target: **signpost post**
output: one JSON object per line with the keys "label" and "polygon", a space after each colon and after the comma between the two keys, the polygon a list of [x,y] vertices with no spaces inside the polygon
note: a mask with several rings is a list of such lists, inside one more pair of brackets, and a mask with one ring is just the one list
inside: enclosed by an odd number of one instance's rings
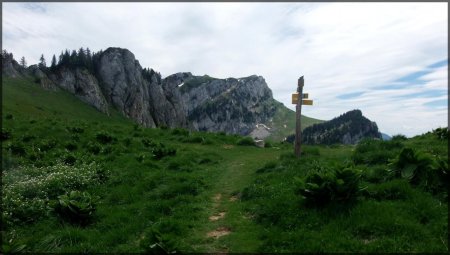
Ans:
{"label": "signpost post", "polygon": [[304,76],[302,76],[298,79],[298,83],[297,92],[292,94],[292,104],[296,104],[296,129],[294,147],[294,152],[296,157],[300,159],[301,151],[301,106],[304,105],[313,105],[313,100],[306,99],[309,97],[308,93],[303,93],[304,80]]}

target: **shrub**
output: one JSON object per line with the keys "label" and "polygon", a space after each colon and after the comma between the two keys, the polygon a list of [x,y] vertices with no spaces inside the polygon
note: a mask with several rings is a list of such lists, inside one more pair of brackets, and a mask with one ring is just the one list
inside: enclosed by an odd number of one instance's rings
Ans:
{"label": "shrub", "polygon": [[273,146],[271,142],[270,141],[266,141],[264,147],[267,148],[272,148]]}
{"label": "shrub", "polygon": [[77,149],[77,144],[70,142],[65,145],[65,149],[67,149],[69,151],[73,151]]}
{"label": "shrub", "polygon": [[237,141],[237,145],[248,146],[254,146],[255,144],[254,140],[252,139],[254,138],[248,137],[245,137],[241,138],[241,139]]}
{"label": "shrub", "polygon": [[387,167],[384,165],[375,165],[377,166],[372,166],[367,169],[363,171],[363,176],[361,177],[367,181],[375,183],[379,183],[388,179],[389,175],[389,173]]}
{"label": "shrub", "polygon": [[392,136],[391,140],[394,141],[406,141],[407,139],[408,138],[404,135],[402,134],[398,134],[393,136]]}
{"label": "shrub", "polygon": [[22,167],[6,171],[3,176],[2,199],[2,216],[7,224],[20,224],[37,220],[45,215],[49,208],[47,203],[51,200],[54,199],[59,195],[74,190],[82,190],[101,183],[100,174],[106,175],[107,171],[100,169],[99,165],[93,164],[74,166],[68,166],[60,163],[53,166],[43,167]]}
{"label": "shrub", "polygon": [[91,218],[95,210],[95,200],[98,198],[92,197],[88,192],[72,191],[70,193],[63,195],[58,196],[58,202],[55,207],[55,211],[64,218],[72,222],[80,223],[84,224],[88,222]]}
{"label": "shrub", "polygon": [[346,168],[338,169],[334,171],[327,171],[309,174],[304,179],[296,178],[297,188],[296,193],[303,197],[308,205],[322,206],[331,202],[346,202],[354,200],[360,190],[359,183],[361,176],[361,171],[347,166]]}
{"label": "shrub", "polygon": [[8,129],[2,128],[1,135],[1,141],[3,141],[7,140],[11,138],[11,131]]}
{"label": "shrub", "polygon": [[449,132],[448,128],[438,128],[432,131],[432,133],[436,136],[437,136],[438,139],[444,140],[448,140],[450,131]]}
{"label": "shrub", "polygon": [[[144,238],[139,242],[140,247],[144,249],[146,253],[153,254],[169,254],[176,253],[177,248],[176,241],[175,242],[176,236],[181,233],[176,233],[174,237],[173,229],[171,232],[164,232],[160,231],[161,223],[156,223],[150,228],[144,232]],[[174,231],[177,232],[179,231]]]}
{"label": "shrub", "polygon": [[104,131],[99,131],[95,136],[96,140],[102,144],[105,144],[110,143],[115,139],[109,133]]}
{"label": "shrub", "polygon": [[128,137],[126,137],[123,141],[124,145],[128,147],[129,146],[131,145],[132,141],[132,139]]}
{"label": "shrub", "polygon": [[76,157],[70,154],[68,155],[66,155],[63,160],[63,162],[67,165],[73,166],[75,163],[77,159],[76,158]]}
{"label": "shrub", "polygon": [[23,144],[19,143],[11,143],[13,144],[9,144],[6,148],[8,150],[14,155],[20,156],[24,156],[26,155],[26,151]]}
{"label": "shrub", "polygon": [[89,142],[86,147],[88,152],[90,152],[95,155],[99,154],[100,150],[101,150],[101,146],[94,142]]}
{"label": "shrub", "polygon": [[256,173],[261,173],[274,171],[278,169],[279,168],[277,162],[273,161],[269,161],[271,162],[268,162],[262,167],[256,170]]}
{"label": "shrub", "polygon": [[151,140],[152,139],[147,138],[143,138],[141,141],[145,147],[150,147],[155,146],[156,143]]}
{"label": "shrub", "polygon": [[170,147],[168,147],[161,143],[157,143],[153,149],[152,148],[152,153],[154,158],[159,160],[160,159],[167,156],[172,156],[176,155],[176,150]]}
{"label": "shrub", "polygon": [[21,140],[26,143],[31,141],[32,140],[36,138],[36,136],[29,134],[25,134],[24,137],[23,135]]}
{"label": "shrub", "polygon": [[39,147],[41,151],[48,151],[54,148],[55,148],[56,144],[57,144],[55,140],[49,139],[51,140],[44,140],[40,143]]}
{"label": "shrub", "polygon": [[417,185],[425,185],[425,186],[438,184],[436,182],[437,173],[436,169],[437,167],[436,163],[430,155],[425,153],[417,152],[411,148],[404,148],[395,159],[392,160],[389,165],[391,168],[390,172],[394,178],[404,178],[410,181],[410,183]]}
{"label": "shrub", "polygon": [[14,118],[12,114],[6,114],[5,117],[5,119],[9,119],[10,120]]}

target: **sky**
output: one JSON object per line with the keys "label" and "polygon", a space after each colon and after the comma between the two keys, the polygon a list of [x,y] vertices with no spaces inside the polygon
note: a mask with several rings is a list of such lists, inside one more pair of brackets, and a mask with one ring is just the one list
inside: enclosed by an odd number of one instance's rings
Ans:
{"label": "sky", "polygon": [[179,72],[190,72],[195,75],[207,75],[219,78],[244,77],[256,74],[264,77],[275,98],[291,109],[296,109],[291,103],[291,94],[296,91],[298,77],[304,76],[305,82],[304,90],[314,102],[313,106],[302,106],[302,114],[318,119],[329,120],[353,109],[360,109],[365,117],[376,122],[381,132],[391,135],[401,134],[411,137],[448,125],[448,3],[235,3],[231,2],[215,3],[6,3],[2,2],[2,48],[13,53],[16,60],[24,56],[29,64],[36,64],[43,53],[49,64],[53,54],[59,55],[62,50],[69,50],[89,47],[94,52],[111,47],[127,48],[133,53],[143,67],[149,67],[161,73],[163,77]]}

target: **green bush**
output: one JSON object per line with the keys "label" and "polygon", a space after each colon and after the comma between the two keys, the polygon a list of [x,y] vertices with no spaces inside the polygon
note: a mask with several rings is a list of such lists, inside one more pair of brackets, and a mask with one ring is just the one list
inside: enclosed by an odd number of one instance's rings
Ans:
{"label": "green bush", "polygon": [[26,151],[24,145],[21,143],[12,143],[6,146],[7,151],[8,150],[14,155],[20,156],[24,156],[26,155]]}
{"label": "green bush", "polygon": [[151,147],[155,146],[156,143],[150,139],[148,138],[144,138],[142,139],[141,140],[141,141],[145,147]]}
{"label": "green bush", "polygon": [[367,181],[370,182],[375,183],[379,183],[389,178],[389,172],[386,166],[384,165],[376,165],[366,168],[363,172],[362,178]]}
{"label": "green bush", "polygon": [[255,144],[254,140],[252,139],[254,138],[248,137],[245,137],[241,138],[241,139],[237,141],[237,145],[246,146],[254,146]]}
{"label": "green bush", "polygon": [[55,210],[57,213],[65,219],[68,219],[69,221],[84,224],[90,221],[95,211],[96,207],[95,203],[97,198],[93,197],[87,192],[71,191],[70,193],[58,196],[58,203],[56,203]]}
{"label": "green bush", "polygon": [[175,253],[178,249],[176,241],[177,237],[181,232],[177,225],[172,225],[168,227],[170,227],[167,231],[166,228],[168,228],[161,225],[168,225],[164,222],[160,222],[155,224],[144,232],[144,238],[139,242],[140,247],[144,249],[146,253],[151,254],[170,254]]}
{"label": "green bush", "polygon": [[90,141],[90,143],[89,141],[86,147],[88,152],[89,152],[95,155],[99,154],[101,150],[101,146],[98,144],[94,142]]}
{"label": "green bush", "polygon": [[295,192],[303,197],[308,205],[321,206],[333,202],[348,202],[354,200],[361,189],[359,186],[359,182],[361,177],[361,171],[350,167],[338,169],[334,171],[324,171],[307,175],[304,179],[296,178],[297,190]]}
{"label": "green bush", "polygon": [[72,142],[68,142],[64,147],[69,151],[73,151],[77,149],[77,144]]}
{"label": "green bush", "polygon": [[397,157],[392,160],[389,164],[390,170],[390,175],[395,178],[403,178],[408,180],[411,184],[416,185],[428,191],[435,193],[442,191],[447,186],[448,180],[448,164],[446,161],[439,158],[436,161],[430,154],[417,151],[411,148],[404,148]]}
{"label": "green bush", "polygon": [[157,143],[152,149],[152,154],[154,158],[159,160],[160,159],[167,156],[172,156],[176,155],[176,149],[169,147],[168,147],[161,143]]}
{"label": "green bush", "polygon": [[436,136],[437,136],[438,139],[444,140],[448,140],[450,131],[449,132],[448,128],[438,128],[432,131],[432,133]]}
{"label": "green bush", "polygon": [[75,163],[77,159],[76,158],[76,157],[71,154],[69,154],[65,156],[63,160],[63,162],[67,165],[73,166]]}
{"label": "green bush", "polygon": [[23,143],[24,142],[27,143],[36,138],[36,136],[31,134],[26,134],[24,135],[23,135],[21,139]]}
{"label": "green bush", "polygon": [[11,138],[11,131],[8,129],[2,127],[1,134],[1,141],[3,141],[7,140]]}
{"label": "green bush", "polygon": [[40,144],[41,145],[38,145],[41,151],[48,151],[56,147],[57,143],[55,140],[51,139],[47,140],[43,140]]}
{"label": "green bush", "polygon": [[103,131],[99,131],[95,136],[96,140],[102,144],[107,144],[113,142],[114,139],[112,135],[107,132]]}
{"label": "green bush", "polygon": [[21,167],[16,169],[12,169],[4,173],[2,183],[3,184],[2,191],[2,217],[5,224],[20,224],[37,220],[45,215],[48,210],[48,202],[61,194],[74,190],[82,190],[101,183],[100,175],[107,175],[107,171],[101,168],[96,164],[85,164],[77,166],[70,166],[60,163],[53,166],[41,167]]}

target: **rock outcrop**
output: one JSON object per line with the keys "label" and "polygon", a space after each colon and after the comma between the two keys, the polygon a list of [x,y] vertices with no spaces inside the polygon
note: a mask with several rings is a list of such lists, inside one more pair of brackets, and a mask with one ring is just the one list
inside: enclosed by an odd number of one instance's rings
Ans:
{"label": "rock outcrop", "polygon": [[195,130],[210,131],[214,132],[219,131],[244,135],[248,135],[254,128],[256,124],[267,122],[273,115],[275,111],[275,107],[273,103],[272,92],[268,87],[263,77],[254,75],[248,77],[236,79],[235,78],[219,79],[212,78],[208,76],[195,76],[186,80],[180,89],[186,109],[186,114],[190,123]]}
{"label": "rock outcrop", "polygon": [[98,110],[104,113],[108,114],[108,105],[101,91],[97,80],[95,76],[90,73],[85,69],[81,68],[74,68],[74,69],[62,67],[55,71],[54,73],[50,74],[50,78],[54,84],[58,84],[58,86],[71,93],[84,102],[94,107]]}
{"label": "rock outcrop", "polygon": [[352,110],[338,117],[328,121],[305,128],[302,133],[302,141],[306,144],[355,144],[364,138],[374,138],[381,139],[381,134],[378,130],[377,124],[364,117],[360,110]]}

